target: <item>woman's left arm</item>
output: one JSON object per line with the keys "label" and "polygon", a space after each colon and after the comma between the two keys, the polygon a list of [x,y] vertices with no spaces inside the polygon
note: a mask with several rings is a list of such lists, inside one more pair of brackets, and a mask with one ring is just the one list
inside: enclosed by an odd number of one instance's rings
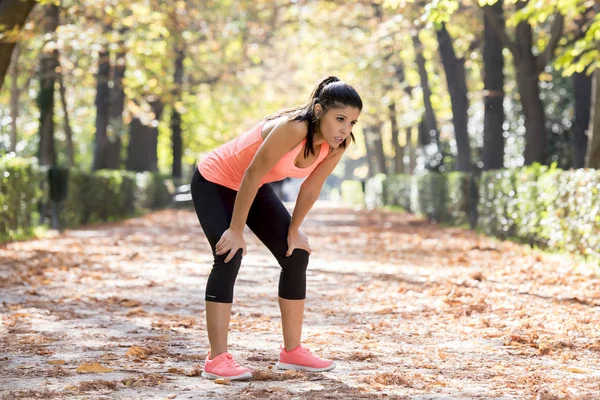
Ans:
{"label": "woman's left arm", "polygon": [[[301,245],[297,247],[293,246],[297,241],[301,242],[307,240],[299,232],[300,225],[318,198],[322,187],[328,176],[332,173],[342,156],[345,150],[344,148],[338,148],[335,152],[323,160],[305,180],[302,184],[299,193],[293,212],[290,226],[288,232],[288,256],[294,248],[303,248],[302,243],[297,243]],[[310,254],[310,248],[306,249]]]}

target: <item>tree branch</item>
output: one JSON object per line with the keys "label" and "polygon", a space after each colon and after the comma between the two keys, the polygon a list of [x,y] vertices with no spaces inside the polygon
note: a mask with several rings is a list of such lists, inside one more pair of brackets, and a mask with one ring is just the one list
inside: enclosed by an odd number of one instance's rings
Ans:
{"label": "tree branch", "polygon": [[555,51],[559,41],[561,39],[564,26],[564,16],[557,12],[554,16],[554,21],[551,28],[551,36],[548,44],[545,49],[543,53],[538,56],[536,61],[538,73],[541,73],[553,57]]}
{"label": "tree branch", "polygon": [[490,6],[481,7],[484,13],[485,19],[489,22],[491,26],[497,34],[503,45],[510,50],[512,54],[518,54],[518,47],[516,43],[511,40],[507,34],[505,26],[504,21],[495,14]]}

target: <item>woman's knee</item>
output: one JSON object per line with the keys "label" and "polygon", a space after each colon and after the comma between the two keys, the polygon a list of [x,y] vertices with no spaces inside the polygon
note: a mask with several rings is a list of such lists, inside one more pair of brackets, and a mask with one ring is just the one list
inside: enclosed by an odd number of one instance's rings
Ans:
{"label": "woman's knee", "polygon": [[306,272],[309,260],[309,253],[304,250],[296,249],[290,257],[286,257],[286,260],[281,262],[282,271],[281,272],[279,284],[279,296],[285,299],[294,300],[300,300],[305,298],[306,292]]}
{"label": "woman's knee", "polygon": [[309,261],[310,255],[306,250],[300,249],[295,249],[292,253],[292,255],[286,258],[282,264],[282,268],[290,268],[302,270],[306,271]]}
{"label": "woman's knee", "polygon": [[234,286],[241,265],[242,257],[242,250],[239,250],[233,258],[227,263],[224,262],[227,255],[215,256],[214,264],[208,279],[205,296],[205,301],[210,301],[226,303],[233,303]]}

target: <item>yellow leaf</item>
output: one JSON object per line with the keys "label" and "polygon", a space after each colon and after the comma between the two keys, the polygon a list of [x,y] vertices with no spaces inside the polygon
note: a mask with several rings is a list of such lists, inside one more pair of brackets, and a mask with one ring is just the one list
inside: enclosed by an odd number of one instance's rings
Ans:
{"label": "yellow leaf", "polygon": [[442,349],[438,349],[438,352],[437,353],[439,357],[441,360],[445,360],[447,356],[445,356],[447,355],[440,350]]}
{"label": "yellow leaf", "polygon": [[548,343],[541,342],[538,346],[539,353],[542,355],[546,355],[550,353],[551,349],[550,345],[546,344]]}
{"label": "yellow leaf", "polygon": [[590,371],[582,368],[574,367],[564,367],[565,370],[573,373],[577,373],[586,374],[590,373]]}
{"label": "yellow leaf", "polygon": [[115,370],[114,369],[106,367],[103,366],[98,363],[84,363],[78,367],[76,371],[79,373],[107,373],[112,372]]}
{"label": "yellow leaf", "polygon": [[230,383],[230,379],[223,378],[219,378],[214,380],[214,383],[219,384],[225,385],[229,385]]}
{"label": "yellow leaf", "polygon": [[185,371],[183,369],[179,368],[169,368],[168,371],[169,373],[178,374],[185,374]]}
{"label": "yellow leaf", "polygon": [[48,364],[55,365],[64,365],[65,363],[65,361],[63,360],[52,360],[48,361]]}
{"label": "yellow leaf", "polygon": [[126,353],[127,356],[132,357],[143,358],[147,357],[149,353],[150,353],[148,349],[143,348],[134,346],[131,346]]}

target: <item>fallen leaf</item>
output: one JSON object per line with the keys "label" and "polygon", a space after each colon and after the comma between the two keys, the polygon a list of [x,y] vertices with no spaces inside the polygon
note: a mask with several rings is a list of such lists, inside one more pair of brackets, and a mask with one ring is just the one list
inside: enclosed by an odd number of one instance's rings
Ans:
{"label": "fallen leaf", "polygon": [[185,374],[185,371],[183,369],[179,368],[169,368],[167,371],[167,372],[175,374]]}
{"label": "fallen leaf", "polygon": [[444,360],[448,357],[447,356],[444,352],[443,353],[441,349],[438,349],[437,353],[438,357],[442,360]]}
{"label": "fallen leaf", "polygon": [[140,358],[145,358],[150,354],[150,350],[141,347],[131,346],[126,353],[127,357]]}
{"label": "fallen leaf", "polygon": [[84,363],[78,367],[76,371],[79,373],[107,373],[112,372],[115,370],[114,369],[102,366],[101,364],[97,363]]}
{"label": "fallen leaf", "polygon": [[588,374],[590,371],[586,369],[575,367],[563,367],[564,370],[574,373]]}
{"label": "fallen leaf", "polygon": [[219,384],[225,385],[229,385],[230,383],[230,379],[224,378],[218,378],[214,380],[214,383]]}
{"label": "fallen leaf", "polygon": [[539,353],[542,355],[547,355],[550,353],[551,349],[550,345],[546,344],[548,343],[541,342],[538,346]]}
{"label": "fallen leaf", "polygon": [[65,361],[63,360],[51,360],[47,362],[48,364],[55,365],[64,365],[65,363]]}

